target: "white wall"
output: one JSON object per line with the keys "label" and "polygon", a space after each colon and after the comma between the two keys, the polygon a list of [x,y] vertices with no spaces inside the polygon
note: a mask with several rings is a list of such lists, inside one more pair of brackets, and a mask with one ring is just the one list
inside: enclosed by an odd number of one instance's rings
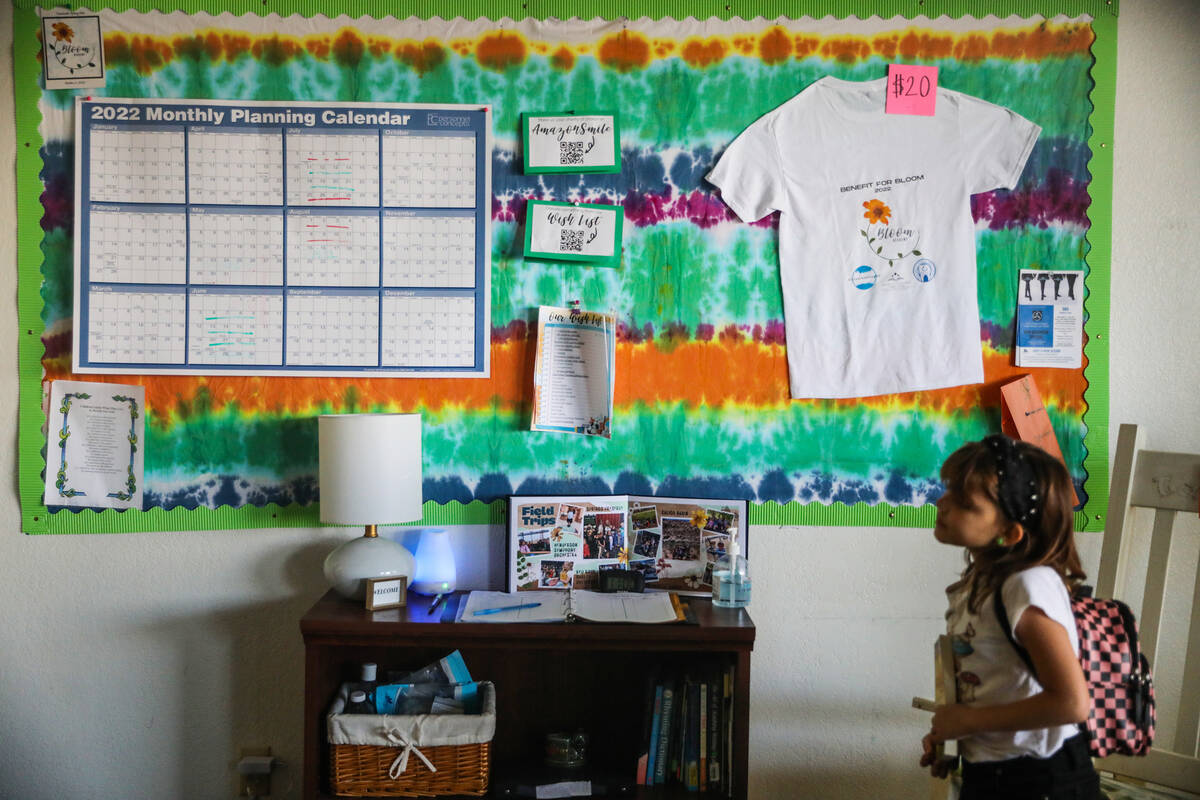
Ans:
{"label": "white wall", "polygon": [[[0,546],[0,796],[15,798],[223,798],[234,796],[232,764],[241,745],[270,745],[288,764],[276,777],[274,797],[299,796],[303,658],[297,620],[324,590],[320,559],[340,537],[329,532],[293,530],[51,537],[22,536],[15,485],[17,326],[10,320],[0,333],[0,473],[10,477],[0,492],[0,518],[8,521]],[[929,653],[942,624],[940,590],[962,566],[957,552],[935,544],[925,529],[755,528],[753,615],[759,627],[752,683],[751,785],[753,797],[894,798],[925,796],[925,780],[915,766],[925,716],[908,708],[910,696],[932,690]],[[1193,0],[1125,3],[1120,24],[1112,283],[1111,420],[1142,422],[1163,449],[1200,450],[1200,324],[1197,320],[1197,138],[1200,116],[1196,95],[1200,30]],[[0,144],[0,304],[15,321],[14,129],[10,114],[1,113]],[[0,109],[12,109],[11,7],[0,2]],[[456,532],[478,550],[490,549],[486,529]],[[494,559],[476,562],[474,581],[496,572]],[[1086,536],[1082,546],[1095,565],[1095,536]]]}

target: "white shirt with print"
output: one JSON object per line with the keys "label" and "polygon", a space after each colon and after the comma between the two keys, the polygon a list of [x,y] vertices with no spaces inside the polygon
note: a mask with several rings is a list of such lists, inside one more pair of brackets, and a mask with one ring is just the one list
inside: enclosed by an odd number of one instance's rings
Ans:
{"label": "white shirt with print", "polygon": [[[959,702],[972,706],[988,706],[1018,701],[1040,693],[1042,688],[1006,636],[995,615],[993,599],[990,595],[981,601],[978,615],[967,610],[965,590],[951,596],[946,628],[954,649]],[[1067,631],[1073,651],[1078,657],[1078,637],[1068,591],[1059,575],[1051,567],[1039,566],[1008,576],[1002,587],[1002,596],[1014,634],[1024,612],[1034,605]],[[971,762],[997,761],[1027,755],[1046,757],[1057,751],[1065,740],[1079,732],[1078,726],[1072,724],[1025,731],[980,733],[960,740],[961,754]]]}
{"label": "white shirt with print", "polygon": [[[791,395],[795,398],[847,398],[983,382],[981,336],[976,288],[975,230],[970,207],[971,194],[1015,186],[1041,129],[1014,112],[960,92],[938,88],[935,116],[884,114],[887,78],[857,83],[825,76],[752,124],[732,142],[708,177],[737,216],[748,223],[779,210],[779,251]],[[1016,282],[1019,264],[1013,264],[1011,279]]]}

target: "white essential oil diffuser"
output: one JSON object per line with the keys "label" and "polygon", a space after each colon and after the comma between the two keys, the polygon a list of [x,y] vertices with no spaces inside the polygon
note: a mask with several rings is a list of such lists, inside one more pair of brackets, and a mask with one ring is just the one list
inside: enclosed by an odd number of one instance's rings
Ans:
{"label": "white essential oil diffuser", "polygon": [[427,529],[422,532],[416,551],[416,573],[409,587],[416,593],[426,595],[435,595],[451,592],[456,589],[456,567],[449,535],[444,529]]}

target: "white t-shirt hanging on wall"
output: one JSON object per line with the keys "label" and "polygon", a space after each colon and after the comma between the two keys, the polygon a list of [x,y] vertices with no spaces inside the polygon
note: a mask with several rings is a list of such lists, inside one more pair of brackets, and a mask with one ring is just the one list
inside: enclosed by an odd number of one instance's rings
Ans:
{"label": "white t-shirt hanging on wall", "polygon": [[858,83],[825,76],[751,125],[731,143],[707,179],[721,189],[723,199],[743,221],[753,221],[780,210],[779,248],[791,393],[793,398],[847,398],[979,383],[983,378],[971,194],[1015,186],[1041,128],[1007,109],[952,90],[938,88],[935,117],[884,114],[886,78]]}

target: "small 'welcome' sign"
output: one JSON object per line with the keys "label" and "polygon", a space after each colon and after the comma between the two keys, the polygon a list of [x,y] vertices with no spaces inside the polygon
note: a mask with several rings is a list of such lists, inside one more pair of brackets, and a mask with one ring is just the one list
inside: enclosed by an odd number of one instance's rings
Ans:
{"label": "small 'welcome' sign", "polygon": [[617,173],[621,170],[618,117],[615,112],[590,111],[586,112],[526,112],[522,114],[524,172],[528,174],[545,173]]}
{"label": "small 'welcome' sign", "polygon": [[365,606],[367,610],[378,610],[405,606],[407,598],[407,577],[403,576],[398,577],[370,578],[366,580]]}
{"label": "small 'welcome' sign", "polygon": [[526,216],[525,257],[535,259],[587,262],[607,266],[616,266],[620,263],[623,220],[623,208],[619,206],[596,204],[577,204],[547,201],[528,201]]}

